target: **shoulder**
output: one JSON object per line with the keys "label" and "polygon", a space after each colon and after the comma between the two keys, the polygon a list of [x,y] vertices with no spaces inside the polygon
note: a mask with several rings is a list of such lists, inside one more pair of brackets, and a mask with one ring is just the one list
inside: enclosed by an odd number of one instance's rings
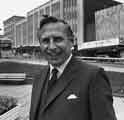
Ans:
{"label": "shoulder", "polygon": [[106,72],[104,69],[104,68],[91,64],[80,59],[77,59],[78,68],[80,69],[78,69],[81,74],[85,76],[86,79],[88,77],[92,82],[90,83],[94,83],[92,84],[96,85],[100,83],[101,85],[101,83],[106,84],[110,86],[110,81]]}
{"label": "shoulder", "polygon": [[48,65],[45,65],[41,66],[41,67],[37,73],[35,73],[33,83],[36,81],[38,82],[38,80],[40,80],[44,74],[44,73],[48,71],[49,67]]}
{"label": "shoulder", "polygon": [[91,77],[92,80],[94,78],[95,79],[99,77],[99,76],[102,77],[106,78],[107,80],[107,74],[103,67],[100,67],[96,65],[89,63],[78,58],[76,58],[76,66],[77,64],[76,71],[77,71],[81,74],[85,76],[87,76]]}
{"label": "shoulder", "polygon": [[100,69],[104,69],[103,68],[96,65],[90,63],[79,58],[75,57],[75,60],[77,65],[80,69],[84,69],[88,71],[99,71]]}

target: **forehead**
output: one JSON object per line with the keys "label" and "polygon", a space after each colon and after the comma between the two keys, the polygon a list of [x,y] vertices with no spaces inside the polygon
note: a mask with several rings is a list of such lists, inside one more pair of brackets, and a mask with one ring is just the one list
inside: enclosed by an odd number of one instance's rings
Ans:
{"label": "forehead", "polygon": [[67,28],[65,24],[59,22],[57,23],[51,23],[44,25],[41,31],[40,30],[41,34],[42,37],[47,36],[54,35],[55,37],[55,35],[59,36],[60,35],[61,36],[62,35],[66,36],[67,34],[66,28]]}

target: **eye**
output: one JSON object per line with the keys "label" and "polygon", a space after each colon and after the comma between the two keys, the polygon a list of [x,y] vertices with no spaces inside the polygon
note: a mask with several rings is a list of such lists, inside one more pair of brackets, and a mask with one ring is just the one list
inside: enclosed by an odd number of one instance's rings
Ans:
{"label": "eye", "polygon": [[61,37],[54,37],[54,42],[57,42],[58,43],[63,41],[65,39]]}
{"label": "eye", "polygon": [[48,44],[50,40],[49,38],[44,38],[40,41],[44,44]]}

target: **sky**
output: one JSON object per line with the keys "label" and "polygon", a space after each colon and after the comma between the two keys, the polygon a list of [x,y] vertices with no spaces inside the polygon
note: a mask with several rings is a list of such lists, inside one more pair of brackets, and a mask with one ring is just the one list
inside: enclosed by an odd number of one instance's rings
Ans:
{"label": "sky", "polygon": [[2,28],[2,30],[0,30],[0,34],[4,33],[3,32],[3,21],[13,16],[13,15],[22,16],[26,16],[27,12],[28,12],[33,9],[47,2],[48,1],[50,0],[2,0],[0,4],[0,28]]}

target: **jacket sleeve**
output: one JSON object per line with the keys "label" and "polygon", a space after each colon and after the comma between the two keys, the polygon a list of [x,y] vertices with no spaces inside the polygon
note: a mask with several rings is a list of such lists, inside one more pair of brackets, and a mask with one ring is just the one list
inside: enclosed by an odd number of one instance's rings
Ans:
{"label": "jacket sleeve", "polygon": [[95,71],[95,75],[94,73],[92,78],[91,76],[91,79],[89,87],[89,97],[90,109],[91,117],[92,119],[90,120],[117,120],[116,117],[114,110],[113,105],[112,90],[107,76],[105,72],[101,67],[96,73]]}

